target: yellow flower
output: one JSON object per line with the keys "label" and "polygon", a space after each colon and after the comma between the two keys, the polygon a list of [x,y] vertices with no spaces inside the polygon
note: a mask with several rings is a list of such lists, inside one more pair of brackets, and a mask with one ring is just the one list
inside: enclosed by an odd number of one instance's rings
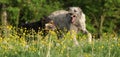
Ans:
{"label": "yellow flower", "polygon": [[101,49],[101,47],[97,47],[100,49]]}
{"label": "yellow flower", "polygon": [[0,36],[0,44],[3,40]]}
{"label": "yellow flower", "polygon": [[36,52],[37,51],[35,47],[33,46],[32,46],[28,49],[32,52]]}
{"label": "yellow flower", "polygon": [[107,39],[106,42],[109,42]]}
{"label": "yellow flower", "polygon": [[120,46],[120,43],[118,43],[118,46]]}
{"label": "yellow flower", "polygon": [[61,54],[63,54],[63,50],[61,50]]}
{"label": "yellow flower", "polygon": [[103,48],[104,48],[104,46],[100,47]]}
{"label": "yellow flower", "polygon": [[4,45],[0,47],[4,48],[3,49],[7,50],[8,48],[8,47]]}
{"label": "yellow flower", "polygon": [[7,26],[8,30],[11,30],[13,28],[11,27],[13,26],[9,25]]}
{"label": "yellow flower", "polygon": [[70,57],[68,53],[67,54],[66,53],[67,57]]}
{"label": "yellow flower", "polygon": [[15,54],[19,53],[15,51]]}
{"label": "yellow flower", "polygon": [[10,49],[12,49],[15,48],[11,45],[10,44],[8,48]]}
{"label": "yellow flower", "polygon": [[81,57],[92,57],[91,54],[87,53],[85,53],[84,56]]}
{"label": "yellow flower", "polygon": [[48,31],[52,34],[50,35],[55,35],[57,34],[53,31]]}
{"label": "yellow flower", "polygon": [[64,49],[67,47],[64,45],[63,48]]}
{"label": "yellow flower", "polygon": [[24,32],[23,35],[26,35]]}
{"label": "yellow flower", "polygon": [[114,44],[110,45],[113,47],[114,47]]}

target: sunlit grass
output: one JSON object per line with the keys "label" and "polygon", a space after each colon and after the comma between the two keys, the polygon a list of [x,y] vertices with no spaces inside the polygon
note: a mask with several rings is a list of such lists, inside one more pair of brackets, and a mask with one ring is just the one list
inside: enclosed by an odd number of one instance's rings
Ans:
{"label": "sunlit grass", "polygon": [[23,29],[21,29],[21,33],[19,35],[18,32],[16,32],[15,28],[11,27],[13,26],[9,26],[7,27],[9,32],[7,37],[3,37],[1,33],[0,38],[0,57],[119,57],[120,55],[120,38],[115,36],[113,35],[115,34],[109,34],[105,33],[103,34],[103,38],[104,39],[100,40],[93,39],[93,42],[90,44],[89,44],[85,35],[82,35],[77,38],[77,41],[78,39],[80,45],[78,46],[76,46],[74,45],[72,35],[69,33],[66,34],[64,38],[60,39],[57,39],[57,36],[55,32],[51,31],[49,33],[46,37],[43,37],[41,32],[36,33],[34,32],[27,33],[24,31],[23,33]]}

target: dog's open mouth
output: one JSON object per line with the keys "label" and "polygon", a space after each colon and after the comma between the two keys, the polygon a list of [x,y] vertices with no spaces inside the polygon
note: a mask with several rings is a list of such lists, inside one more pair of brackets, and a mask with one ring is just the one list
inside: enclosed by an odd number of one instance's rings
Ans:
{"label": "dog's open mouth", "polygon": [[71,18],[71,23],[75,23],[76,19],[77,16],[75,14],[71,13],[69,13]]}
{"label": "dog's open mouth", "polygon": [[76,19],[76,15],[72,15],[71,18],[72,18],[71,22],[74,23]]}
{"label": "dog's open mouth", "polygon": [[78,17],[74,14],[72,14],[71,17],[71,23],[74,24],[75,24],[76,20],[76,17]]}

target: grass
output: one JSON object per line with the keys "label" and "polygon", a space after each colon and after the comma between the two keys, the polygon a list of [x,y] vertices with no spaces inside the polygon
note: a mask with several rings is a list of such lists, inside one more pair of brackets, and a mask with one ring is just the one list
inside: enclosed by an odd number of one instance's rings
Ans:
{"label": "grass", "polygon": [[[87,41],[87,40],[86,36],[83,35],[78,37],[77,39],[79,42],[80,46],[75,46],[73,42],[72,35],[71,37],[70,33],[66,34],[64,38],[58,40],[56,34],[52,31],[51,30],[49,35],[48,35],[43,39],[42,35],[41,37],[41,32],[37,33],[32,32],[32,34],[29,33],[27,34],[23,32],[21,33],[21,37],[19,36],[18,35],[16,31],[12,27],[8,27],[8,32],[7,37],[3,37],[3,35],[0,35],[0,57],[119,57],[120,55],[120,38],[115,39],[117,38],[112,34],[110,34],[104,33],[103,35],[103,39],[101,40],[97,40],[93,39],[93,41],[90,45]],[[29,38],[29,42],[28,40]],[[34,39],[36,40],[33,40]]]}

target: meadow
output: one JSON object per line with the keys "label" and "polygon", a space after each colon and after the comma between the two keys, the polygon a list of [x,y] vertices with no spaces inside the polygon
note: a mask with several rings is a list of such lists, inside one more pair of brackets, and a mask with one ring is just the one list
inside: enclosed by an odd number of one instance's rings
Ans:
{"label": "meadow", "polygon": [[[14,30],[16,29],[11,26],[9,26],[7,27],[8,31],[7,35],[4,38],[1,33],[0,38],[0,57],[120,57],[120,38],[115,36],[115,34],[103,33],[103,38],[101,39],[95,39],[94,34],[93,37],[93,42],[88,44],[86,35],[80,35],[77,37],[77,41],[78,40],[80,45],[79,46],[75,46],[73,42],[73,38],[72,40],[73,35],[72,35],[68,32],[65,36],[64,38],[58,40],[55,32],[51,31],[49,31],[49,34],[45,37],[41,36],[42,33],[41,32],[35,33],[34,31],[26,34],[27,33],[23,32],[20,34],[22,36],[19,36],[19,34]],[[22,29],[19,31],[23,31]]]}

